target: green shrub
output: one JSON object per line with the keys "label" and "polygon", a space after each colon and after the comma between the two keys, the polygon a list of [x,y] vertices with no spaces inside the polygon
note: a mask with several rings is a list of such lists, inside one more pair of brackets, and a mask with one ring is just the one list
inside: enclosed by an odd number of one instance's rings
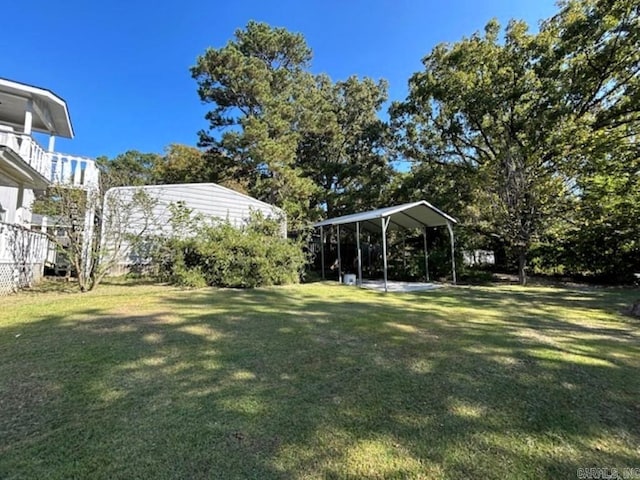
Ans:
{"label": "green shrub", "polygon": [[176,285],[188,288],[202,288],[207,286],[207,282],[205,277],[201,270],[202,269],[196,268],[187,269],[185,268],[178,268],[175,272],[173,277],[173,281]]}
{"label": "green shrub", "polygon": [[275,228],[272,221],[255,217],[244,228],[237,228],[227,223],[203,227],[195,237],[184,239],[168,239],[155,251],[154,258],[159,276],[176,284],[189,287],[200,287],[206,285],[223,287],[244,288],[295,283],[299,282],[306,260],[300,244],[285,239],[278,235],[279,227]]}

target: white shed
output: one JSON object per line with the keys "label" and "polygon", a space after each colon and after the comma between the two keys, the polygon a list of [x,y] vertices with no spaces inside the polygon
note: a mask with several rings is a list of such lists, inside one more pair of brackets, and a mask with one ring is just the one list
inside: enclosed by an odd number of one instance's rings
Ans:
{"label": "white shed", "polygon": [[[144,235],[166,235],[171,233],[171,216],[170,205],[180,203],[196,214],[200,214],[207,220],[227,221],[238,227],[245,225],[253,212],[259,212],[266,218],[278,219],[281,223],[283,236],[286,236],[286,217],[284,211],[277,207],[222,186],[212,183],[195,183],[191,184],[181,184],[119,187],[108,190],[105,195],[105,205],[103,218],[104,224],[102,236],[103,245],[107,243],[109,251],[118,250],[120,268],[114,270],[124,270],[135,261],[124,240],[122,247],[115,247],[113,239],[122,236],[115,230],[125,230],[127,234],[137,235],[144,230]],[[146,198],[150,198],[153,204],[151,216],[141,206],[136,204],[135,198],[136,192],[144,192]],[[114,222],[114,217],[121,215],[110,211],[115,204],[126,210],[123,222],[121,217]]]}

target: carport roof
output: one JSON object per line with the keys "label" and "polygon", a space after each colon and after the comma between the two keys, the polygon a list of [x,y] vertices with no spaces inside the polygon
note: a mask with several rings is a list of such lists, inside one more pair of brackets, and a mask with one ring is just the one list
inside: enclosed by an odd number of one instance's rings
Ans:
{"label": "carport roof", "polygon": [[380,232],[382,228],[380,219],[389,219],[389,229],[410,229],[426,227],[434,227],[443,226],[453,223],[457,223],[457,220],[437,208],[426,201],[422,200],[421,201],[394,206],[328,219],[314,224],[314,227],[319,227],[360,223],[361,229],[372,232]]}

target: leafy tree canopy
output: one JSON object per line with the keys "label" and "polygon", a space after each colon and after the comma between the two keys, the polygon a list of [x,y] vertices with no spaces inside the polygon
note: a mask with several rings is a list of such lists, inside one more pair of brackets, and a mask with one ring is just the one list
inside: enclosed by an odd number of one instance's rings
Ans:
{"label": "leafy tree canopy", "polygon": [[200,132],[200,144],[214,157],[213,170],[218,181],[240,184],[250,194],[284,208],[293,227],[299,227],[318,217],[323,208],[330,214],[364,204],[376,203],[383,186],[389,182],[392,173],[384,152],[386,127],[376,116],[386,98],[386,83],[353,77],[343,82],[333,83],[326,75],[314,75],[310,72],[311,52],[302,35],[261,23],[249,22],[245,29],[236,31],[235,38],[219,49],[208,48],[192,69],[201,99],[214,107],[206,116],[210,128]]}
{"label": "leafy tree canopy", "polygon": [[[525,282],[526,257],[534,242],[539,241],[556,221],[573,213],[575,203],[586,191],[580,188],[586,165],[603,160],[616,162],[637,154],[635,142],[638,119],[638,3],[625,0],[564,1],[559,13],[543,24],[539,34],[531,34],[523,22],[511,21],[502,35],[497,21],[489,22],[484,31],[455,43],[438,45],[423,61],[425,68],[410,79],[410,94],[405,102],[395,104],[392,109],[398,149],[408,158],[420,164],[437,163],[462,166],[475,172],[472,208],[465,212],[466,221],[498,235],[519,260],[521,283]],[[613,159],[612,151],[622,156]]]}

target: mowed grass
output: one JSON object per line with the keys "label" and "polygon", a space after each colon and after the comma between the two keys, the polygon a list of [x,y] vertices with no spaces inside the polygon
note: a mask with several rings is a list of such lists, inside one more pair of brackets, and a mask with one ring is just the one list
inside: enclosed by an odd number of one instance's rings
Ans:
{"label": "mowed grass", "polygon": [[453,287],[417,294],[384,294],[326,283],[246,291],[208,289],[189,291],[154,285],[107,285],[92,293],[26,293],[3,298],[0,314],[0,478],[94,479],[243,478],[269,479],[336,478],[575,478],[578,467],[640,468],[640,322],[618,313],[640,295],[638,291],[502,287]]}

